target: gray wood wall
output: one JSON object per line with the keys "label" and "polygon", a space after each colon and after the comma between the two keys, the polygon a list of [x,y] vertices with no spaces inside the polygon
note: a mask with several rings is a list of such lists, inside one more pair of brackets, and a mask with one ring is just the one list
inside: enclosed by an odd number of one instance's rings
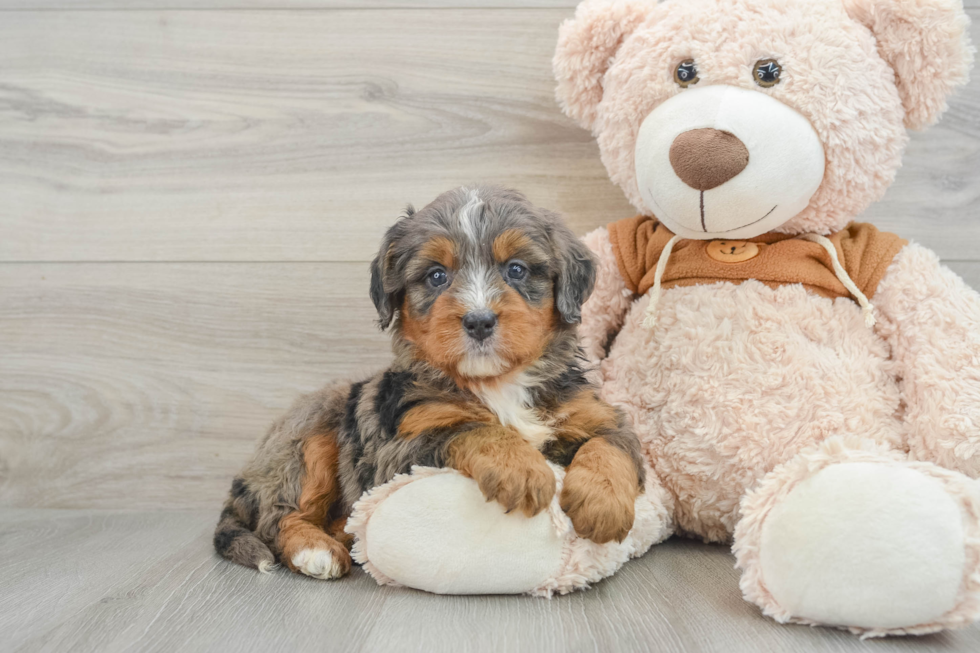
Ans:
{"label": "gray wood wall", "polygon": [[[619,190],[608,181],[591,137],[560,114],[554,100],[550,62],[559,22],[573,13],[573,0],[201,0],[0,0],[0,507],[213,509],[265,426],[298,395],[335,376],[355,375],[386,364],[387,340],[373,329],[366,268],[381,233],[408,201],[421,205],[449,187],[480,180],[521,187],[535,201],[566,213],[578,233],[632,213]],[[934,248],[976,288],[980,285],[980,84],[979,74],[936,128],[914,137],[898,181],[868,218]],[[980,44],[980,0],[969,0],[974,42]]]}

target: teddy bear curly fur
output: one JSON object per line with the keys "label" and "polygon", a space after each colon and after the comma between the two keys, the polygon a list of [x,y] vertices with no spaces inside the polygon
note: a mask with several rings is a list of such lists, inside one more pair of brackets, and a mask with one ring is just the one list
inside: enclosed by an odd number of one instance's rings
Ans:
{"label": "teddy bear curly fur", "polygon": [[[968,18],[957,0],[689,0],[587,2],[562,27],[554,63],[562,109],[595,135],[608,174],[648,222],[648,233],[705,232],[675,239],[679,252],[691,254],[700,241],[723,238],[726,228],[712,232],[704,201],[733,209],[769,191],[760,183],[748,198],[720,187],[701,191],[700,221],[667,215],[684,203],[658,193],[659,183],[675,167],[642,140],[670,124],[644,125],[680,99],[731,97],[804,118],[815,135],[815,184],[801,192],[801,210],[738,236],[757,248],[795,238],[811,243],[827,268],[849,290],[827,294],[788,279],[680,279],[668,245],[626,270],[623,234],[644,221],[599,228],[584,239],[601,261],[596,290],[583,309],[582,345],[601,370],[604,398],[630,414],[676,532],[714,542],[733,542],[744,596],[779,621],[839,626],[865,636],[928,632],[971,624],[980,614],[980,362],[980,297],[926,248],[851,222],[893,182],[908,139],[907,130],[927,127],[939,118],[952,91],[965,82],[974,54],[967,38]],[[850,278],[845,241],[854,228],[888,240],[890,249],[874,274]],[[766,88],[753,77],[755,61],[779,61],[779,83]],[[683,61],[696,66],[698,83],[684,87],[672,74]],[[772,169],[778,174],[797,165],[790,138]],[[747,165],[756,165],[751,134],[745,141]]]}

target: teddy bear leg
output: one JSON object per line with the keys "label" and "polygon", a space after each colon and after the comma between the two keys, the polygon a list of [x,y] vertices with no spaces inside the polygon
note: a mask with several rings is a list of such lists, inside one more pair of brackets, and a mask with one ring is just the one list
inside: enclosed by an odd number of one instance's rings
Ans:
{"label": "teddy bear leg", "polygon": [[[547,509],[530,518],[516,510],[508,514],[499,503],[486,500],[475,481],[452,469],[418,468],[366,493],[354,506],[345,530],[356,538],[351,556],[381,584],[403,585],[440,594],[495,594],[526,593],[549,596],[581,589],[615,572],[626,560],[643,554],[652,544],[669,537],[673,524],[664,501],[667,496],[652,473],[647,474],[646,491],[636,498],[634,527],[623,541],[598,544],[577,536],[568,517],[560,510],[558,493]],[[564,471],[552,465],[560,493]]]}
{"label": "teddy bear leg", "polygon": [[[372,491],[356,503],[347,529],[356,535],[352,556],[380,583],[403,585],[439,594],[500,594],[528,592],[554,574],[561,564],[564,542],[549,509],[529,517],[518,511],[508,514],[503,506],[484,497],[475,481],[457,472],[437,473],[427,470],[417,471],[411,476],[396,477],[396,481]],[[360,521],[364,527],[355,530]]]}
{"label": "teddy bear leg", "polygon": [[802,454],[768,474],[757,487],[743,498],[741,519],[736,528],[734,550],[743,573],[740,583],[744,596],[778,621],[839,626],[865,636],[925,633],[967,625],[980,617],[980,486],[967,476],[927,463],[907,461],[904,456],[869,443],[848,443],[833,437],[816,450]]}

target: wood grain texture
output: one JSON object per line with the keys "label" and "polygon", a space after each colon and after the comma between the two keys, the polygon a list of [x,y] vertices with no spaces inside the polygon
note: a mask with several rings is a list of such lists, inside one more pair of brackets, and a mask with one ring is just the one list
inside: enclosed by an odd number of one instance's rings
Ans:
{"label": "wood grain texture", "polygon": [[[4,199],[0,261],[286,260],[350,261],[369,259],[381,233],[407,202],[423,204],[450,186],[482,180],[523,188],[534,201],[564,212],[579,232],[634,213],[607,178],[591,136],[560,115],[554,99],[550,63],[559,23],[571,8],[441,11],[380,9],[368,11],[204,11],[8,12],[0,23],[0,193]],[[937,128],[915,136],[895,186],[866,216],[881,226],[926,243],[947,258],[973,260],[980,222],[980,75],[952,101],[951,110]],[[974,21],[973,39],[980,43],[980,21]]]}
{"label": "wood grain texture", "polygon": [[946,261],[946,265],[962,278],[969,285],[975,289],[980,289],[980,262],[972,261]]}
{"label": "wood grain texture", "polygon": [[200,508],[218,506],[232,478],[251,454],[255,442],[297,396],[338,378],[358,377],[386,365],[390,359],[389,340],[374,327],[375,314],[367,293],[368,274],[365,264],[32,264],[0,264],[0,505],[25,507]]}
{"label": "wood grain texture", "polygon": [[[672,539],[590,591],[548,601],[526,597],[440,597],[404,589],[380,588],[358,569],[341,582],[324,583],[281,572],[267,577],[219,560],[210,549],[211,532],[223,494],[265,428],[296,396],[333,378],[363,375],[390,360],[386,338],[374,329],[365,268],[382,232],[408,201],[421,205],[448,187],[479,180],[521,187],[535,201],[564,212],[580,233],[633,212],[607,178],[591,136],[560,115],[554,100],[550,62],[558,23],[574,11],[571,0],[0,0],[0,398],[0,507],[0,601],[0,649],[16,651],[332,650],[453,651],[969,651],[980,650],[980,628],[919,638],[866,642],[839,631],[774,624],[741,598],[731,555],[725,548]],[[980,78],[957,96],[940,127],[914,137],[897,183],[866,218],[938,250],[967,282],[979,289]],[[969,0],[974,42],[980,42],[980,0]],[[130,508],[149,512],[115,513],[91,508]]]}
{"label": "wood grain texture", "polygon": [[756,607],[742,600],[731,554],[723,547],[672,538],[590,590],[548,600],[521,596],[438,596],[401,588],[379,587],[358,568],[340,581],[318,581],[279,571],[267,576],[223,561],[211,551],[210,541],[215,515],[208,513],[120,513],[93,511],[0,510],[0,624],[4,651],[141,651],[212,650],[302,653],[315,650],[388,651],[656,651],[664,653],[815,651],[827,653],[925,651],[968,652],[980,649],[980,627],[922,637],[863,641],[842,631],[778,624],[762,616]]}
{"label": "wood grain texture", "polygon": [[550,60],[559,22],[568,11],[524,9],[511,11],[153,12],[13,12],[0,21],[0,106],[8,107],[0,128],[0,192],[5,198],[1,260],[368,260],[384,230],[410,201],[422,205],[447,188],[482,180],[526,188],[534,200],[571,214],[581,230],[633,212],[605,175],[590,135],[561,116],[554,100]]}
{"label": "wood grain texture", "polygon": [[[345,8],[417,8],[421,9],[442,8],[508,8],[575,7],[580,0],[202,0],[198,1],[192,0],[0,0],[0,10],[98,10],[103,9],[134,10],[185,9],[203,10],[220,9],[322,9]],[[964,7],[980,7],[980,0],[963,0]]]}
{"label": "wood grain texture", "polygon": [[[428,10],[433,9],[531,8],[575,7],[580,0],[0,0],[0,10],[198,10],[306,10],[407,8]],[[980,0],[967,0],[967,2],[980,2]]]}
{"label": "wood grain texture", "polygon": [[[336,378],[356,378],[386,365],[390,359],[388,339],[374,328],[375,313],[367,297],[368,269],[360,263],[306,263],[62,264],[0,264],[0,507],[83,508],[207,509],[220,505],[231,479],[251,454],[255,441],[295,397]],[[980,262],[952,262],[951,267],[975,288],[980,288]]]}

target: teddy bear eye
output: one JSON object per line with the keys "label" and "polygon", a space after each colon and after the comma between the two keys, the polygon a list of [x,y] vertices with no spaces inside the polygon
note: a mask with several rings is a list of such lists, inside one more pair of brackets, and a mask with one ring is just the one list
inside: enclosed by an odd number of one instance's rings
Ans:
{"label": "teddy bear eye", "polygon": [[677,84],[683,88],[685,88],[692,84],[696,84],[699,80],[697,68],[693,58],[682,62],[677,66],[674,72],[674,79]]}
{"label": "teddy bear eye", "polygon": [[765,59],[757,62],[754,67],[753,72],[753,76],[755,81],[758,85],[766,88],[774,86],[779,83],[782,70],[781,66],[775,59]]}

